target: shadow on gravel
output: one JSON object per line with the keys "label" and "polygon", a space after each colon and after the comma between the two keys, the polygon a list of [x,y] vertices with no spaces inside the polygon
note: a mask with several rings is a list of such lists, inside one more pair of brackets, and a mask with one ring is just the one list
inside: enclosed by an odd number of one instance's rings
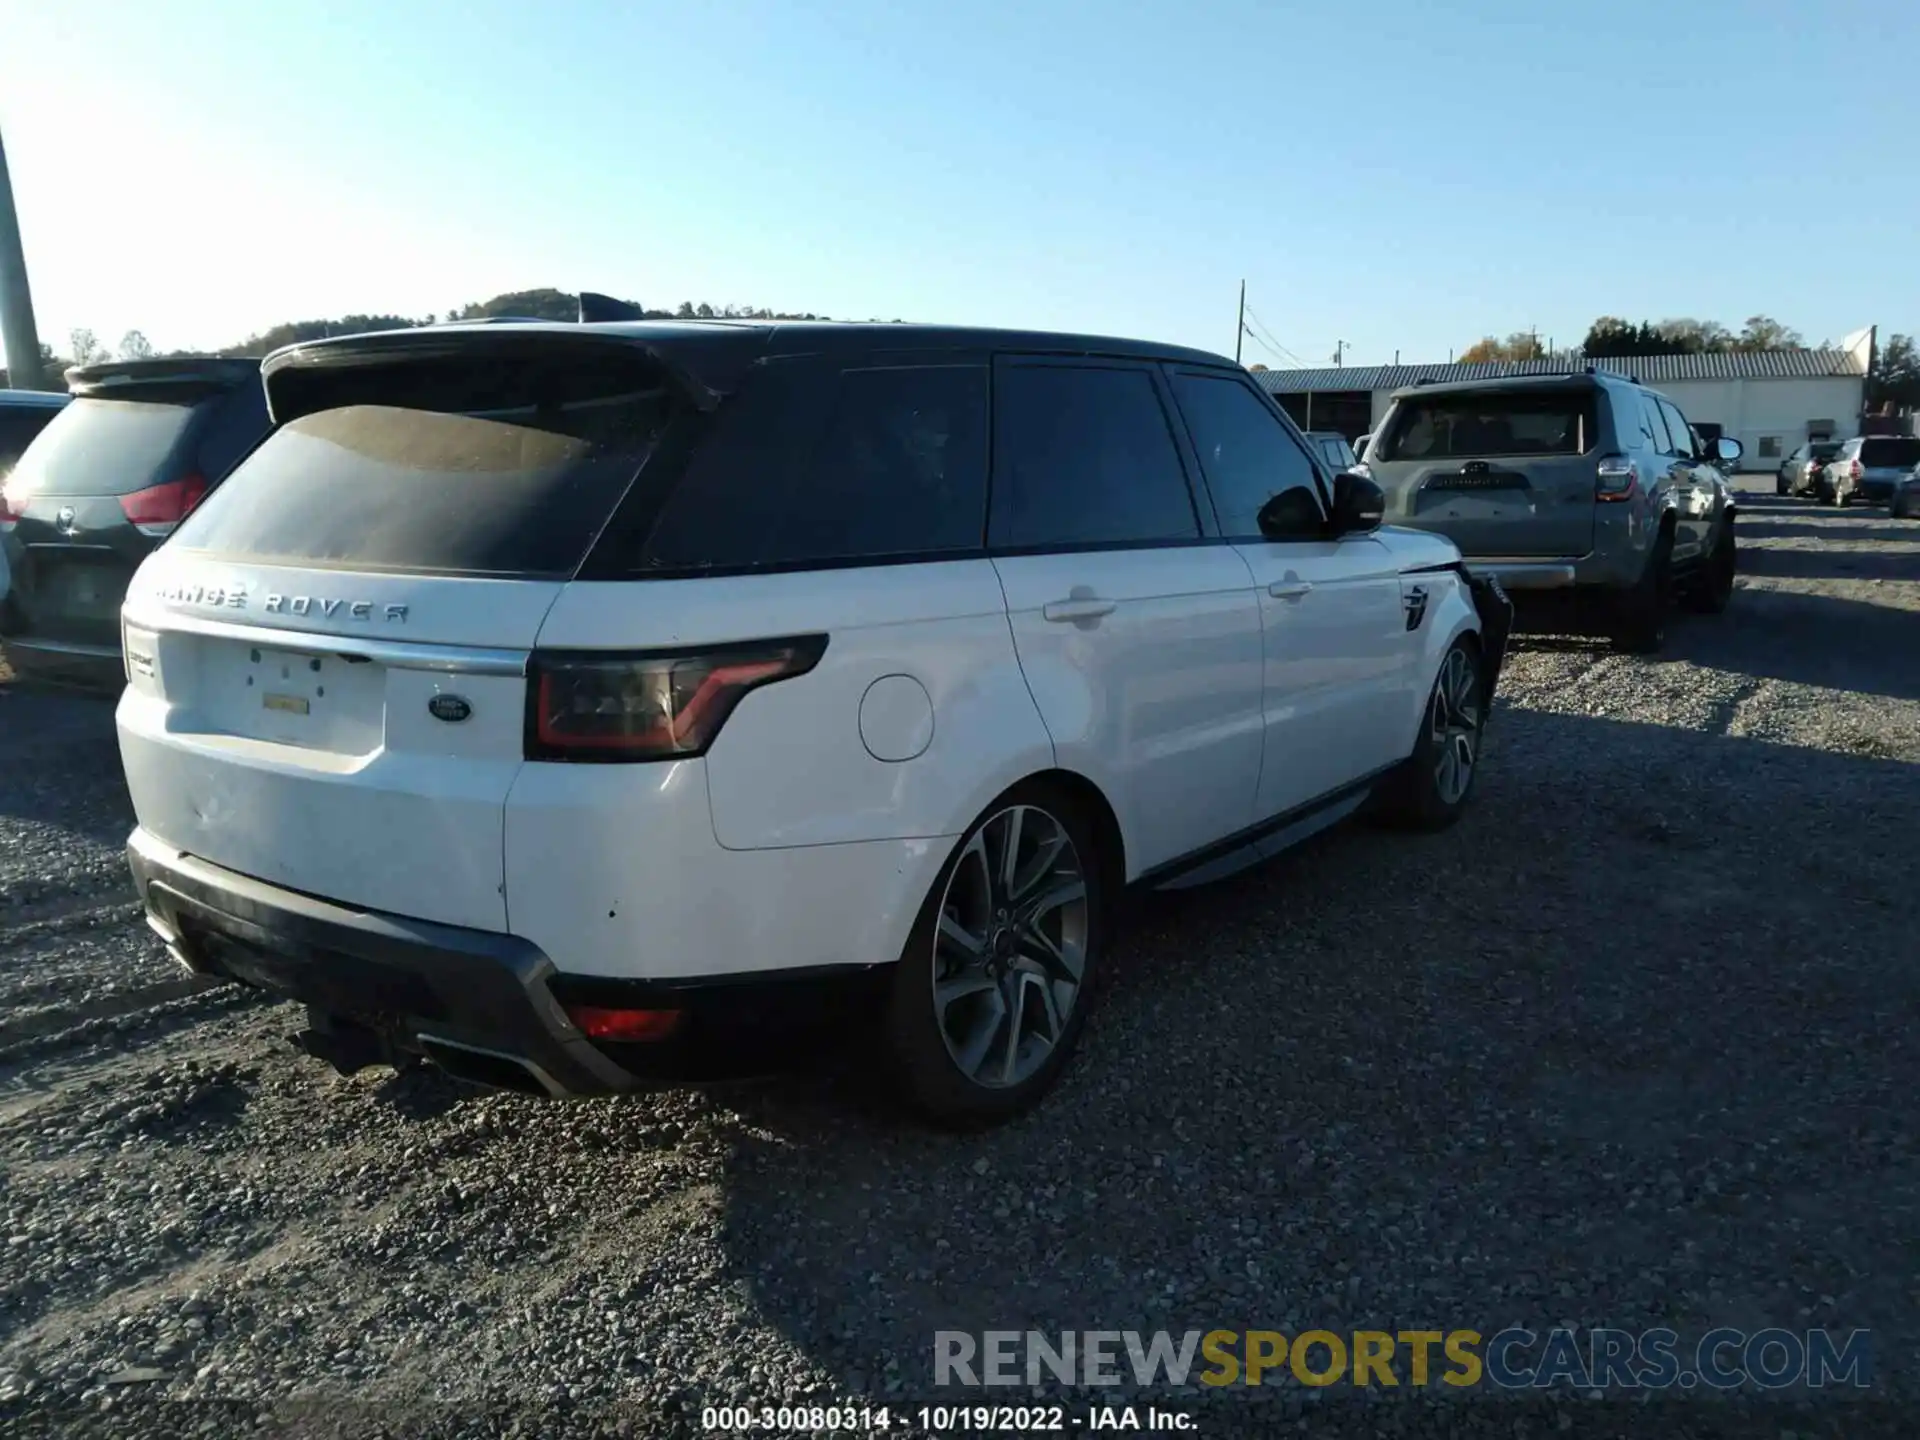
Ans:
{"label": "shadow on gravel", "polygon": [[1834,579],[1920,581],[1920,547],[1909,553],[1885,550],[1822,548],[1783,548],[1747,546],[1738,552],[1739,569],[1743,575],[1812,580]]}
{"label": "shadow on gravel", "polygon": [[[1852,510],[1845,512],[1825,512],[1833,516],[1846,515],[1856,517],[1850,524],[1835,520],[1825,524],[1815,524],[1744,515],[1738,521],[1738,536],[1741,541],[1784,539],[1808,539],[1826,542],[1848,542],[1860,544],[1920,543],[1920,523],[1883,519],[1883,523],[1867,523],[1869,517]],[[1741,563],[1745,565],[1751,553],[1742,550]]]}
{"label": "shadow on gravel", "polygon": [[[1920,611],[1823,594],[1742,586],[1724,616],[1693,619],[1672,627],[1663,660],[1685,659],[1701,666],[1767,680],[1784,681],[1904,700],[1920,699]],[[1908,562],[1908,577],[1920,580],[1920,557]],[[1749,552],[1756,556],[1783,552]]]}
{"label": "shadow on gravel", "polygon": [[[730,1270],[772,1325],[860,1394],[1024,1401],[1028,1393],[931,1389],[937,1330],[1371,1329],[1667,1324],[1696,1339],[1713,1325],[1872,1328],[1883,1387],[1920,1338],[1909,1282],[1920,1228],[1920,1153],[1912,1147],[1911,1097],[1920,1081],[1920,970],[1911,964],[1913,816],[1920,811],[1920,766],[1632,722],[1524,710],[1503,712],[1475,810],[1451,833],[1420,838],[1346,828],[1253,875],[1145,904],[1062,1088],[1031,1115],[985,1136],[933,1135],[830,1088],[763,1086],[728,1097],[744,1114],[724,1180]],[[1275,1417],[1293,1386],[1183,1399],[1228,1423]]]}
{"label": "shadow on gravel", "polygon": [[114,701],[83,694],[42,690],[7,681],[0,684],[0,816],[63,829],[103,845],[118,846],[133,826],[132,813],[123,778],[113,721]]}

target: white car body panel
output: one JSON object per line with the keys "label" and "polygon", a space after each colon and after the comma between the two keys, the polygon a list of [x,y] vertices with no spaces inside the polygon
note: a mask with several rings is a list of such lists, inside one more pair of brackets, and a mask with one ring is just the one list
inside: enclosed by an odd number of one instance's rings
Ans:
{"label": "white car body panel", "polygon": [[1048,735],[1026,690],[1008,629],[1004,599],[991,561],[979,560],[676,581],[576,583],[561,594],[540,635],[542,648],[647,649],[817,633],[831,637],[814,671],[746,694],[705,757],[714,836],[725,849],[744,850],[957,835],[996,793],[1054,762]]}
{"label": "white car body panel", "polygon": [[[525,680],[518,672],[560,587],[557,583],[448,579],[222,564],[161,547],[137,571],[122,615],[133,637],[152,634],[150,669],[135,669],[118,710],[119,747],[140,826],[171,848],[250,876],[321,898],[470,928],[507,929],[502,858],[504,802],[524,759]],[[432,718],[427,702],[438,693],[458,694],[473,707],[470,719],[453,725]],[[305,713],[267,707],[268,695],[308,706]],[[388,618],[390,606],[405,606],[405,618]]]}
{"label": "white car body panel", "polygon": [[1236,545],[1253,574],[1263,622],[1265,669],[1265,753],[1256,803],[1259,820],[1287,813],[1373,773],[1405,756],[1394,722],[1413,683],[1397,559],[1388,545],[1370,535],[1339,540]]}
{"label": "white car body panel", "polygon": [[709,819],[708,762],[698,759],[665,764],[603,765],[528,763],[519,775],[506,810],[505,857],[513,932],[533,942],[573,974],[654,979],[882,963],[898,958],[914,919],[953,843],[942,839],[903,839],[737,850],[718,845]]}
{"label": "white car body panel", "polygon": [[[1091,779],[1109,800],[1123,832],[1128,879],[1250,826],[1261,759],[1264,685],[1260,617],[1245,564],[1230,546],[1218,545],[1004,557],[996,559],[1021,666],[1061,767]],[[1048,608],[1065,604],[1083,617],[1048,619]]]}

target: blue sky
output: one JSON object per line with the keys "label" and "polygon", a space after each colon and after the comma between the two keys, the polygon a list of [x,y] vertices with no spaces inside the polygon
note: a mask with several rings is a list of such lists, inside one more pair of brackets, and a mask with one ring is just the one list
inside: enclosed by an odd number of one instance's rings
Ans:
{"label": "blue sky", "polygon": [[[136,326],[163,348],[222,344],[283,320],[362,311],[425,314],[517,287],[597,288],[656,304],[705,299],[833,314],[1133,333],[1232,353],[1237,283],[1287,356],[1318,364],[1344,339],[1349,363],[1441,359],[1482,335],[1526,328],[1569,342],[1599,313],[1740,320],[1764,310],[1818,342],[1865,325],[1920,330],[1920,7],[1891,0],[1618,0],[1588,5],[1380,0],[1370,5],[1030,0],[681,3],[214,0],[0,0],[0,110],[43,339],[86,325],[109,343]],[[1289,363],[1248,341],[1247,362]]]}

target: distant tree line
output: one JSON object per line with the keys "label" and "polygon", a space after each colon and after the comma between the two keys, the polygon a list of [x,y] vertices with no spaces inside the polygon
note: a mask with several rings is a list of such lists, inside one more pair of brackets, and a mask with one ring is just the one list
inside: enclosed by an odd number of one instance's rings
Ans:
{"label": "distant tree line", "polygon": [[[1578,348],[1588,358],[1807,349],[1799,333],[1766,315],[1754,315],[1736,332],[1717,322],[1688,318],[1633,322],[1609,315],[1595,319]],[[1561,359],[1571,354],[1542,343],[1536,331],[1522,331],[1500,338],[1489,334],[1459,353],[1460,363]]]}
{"label": "distant tree line", "polygon": [[[218,350],[176,350],[157,352],[142,331],[128,330],[116,348],[102,343],[91,329],[71,330],[64,356],[45,343],[41,345],[43,384],[57,388],[66,368],[116,359],[171,358],[211,354],[226,357],[260,357],[286,345],[329,337],[410,328],[444,322],[506,316],[569,322],[578,320],[579,295],[549,287],[505,293],[440,314],[429,313],[419,317],[394,314],[353,314],[332,319],[285,322]],[[674,309],[647,308],[628,300],[648,319],[826,320],[832,318],[810,312],[789,312],[731,304],[717,306],[708,302],[682,302]]]}

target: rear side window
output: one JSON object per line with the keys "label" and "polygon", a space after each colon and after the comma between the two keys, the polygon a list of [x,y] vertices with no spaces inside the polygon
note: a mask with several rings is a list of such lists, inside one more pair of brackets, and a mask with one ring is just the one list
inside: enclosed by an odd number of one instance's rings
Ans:
{"label": "rear side window", "polygon": [[805,359],[771,364],[754,374],[737,397],[723,405],[707,436],[696,444],[683,476],[663,507],[642,557],[645,570],[743,569],[981,552],[986,516],[989,371],[984,364],[916,365],[845,369]]}
{"label": "rear side window", "polygon": [[1920,438],[1888,437],[1874,437],[1863,439],[1860,455],[1861,464],[1868,468],[1909,468],[1920,463]]}
{"label": "rear side window", "polygon": [[177,478],[174,472],[190,464],[195,431],[219,400],[209,398],[195,404],[82,398],[70,402],[22,455],[8,486],[17,495],[101,496],[126,494]]}
{"label": "rear side window", "polygon": [[1669,455],[1675,453],[1666,420],[1656,399],[1649,395],[1641,394],[1639,398],[1642,431],[1648,442],[1657,453]]}
{"label": "rear side window", "polygon": [[1668,431],[1673,444],[1672,453],[1684,457],[1694,456],[1697,452],[1694,438],[1684,417],[1671,402],[1661,400],[1659,404],[1666,421]]}
{"label": "rear side window", "polygon": [[1200,530],[1184,470],[1151,372],[1138,366],[1003,364],[995,377],[994,488],[990,537],[994,546],[1011,549],[1152,543],[1197,538]]}
{"label": "rear side window", "polygon": [[1176,373],[1171,381],[1211,492],[1223,535],[1230,539],[1263,539],[1257,516],[1274,496],[1297,491],[1288,503],[1302,534],[1318,534],[1322,516],[1313,463],[1304,449],[1258,397],[1244,384],[1232,378]]}
{"label": "rear side window", "polygon": [[1400,403],[1387,434],[1375,444],[1383,460],[1423,460],[1499,456],[1584,454],[1597,443],[1595,398],[1592,389],[1535,391],[1494,390],[1486,392],[1409,397]]}
{"label": "rear side window", "polygon": [[307,378],[324,408],[290,419],[265,440],[183,523],[171,542],[181,547],[265,562],[421,573],[565,577],[575,570],[679,407],[659,374],[637,356],[611,356],[599,353],[395,361]]}

